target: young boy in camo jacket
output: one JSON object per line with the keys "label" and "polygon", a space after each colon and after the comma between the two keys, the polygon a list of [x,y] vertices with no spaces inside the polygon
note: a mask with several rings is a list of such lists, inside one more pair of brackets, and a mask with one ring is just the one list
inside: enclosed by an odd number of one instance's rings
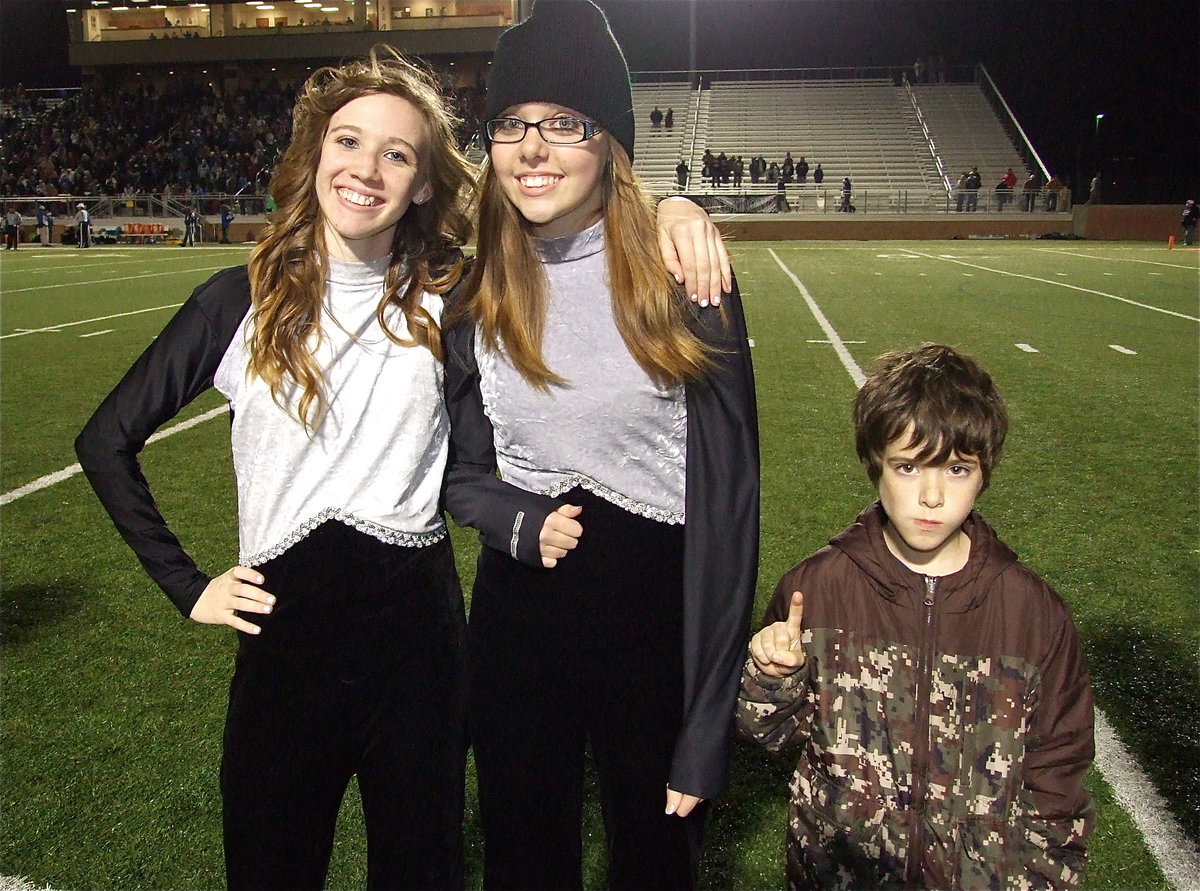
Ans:
{"label": "young boy in camo jacket", "polygon": [[751,640],[738,703],[738,729],[772,751],[793,743],[803,748],[791,786],[787,870],[791,888],[1043,888],[1081,885],[1094,812],[1082,779],[1094,755],[1092,690],[1074,627],[1061,598],[1000,541],[973,506],[997,465],[1007,428],[1005,408],[989,377],[974,361],[945,346],[928,345],[883,355],[853,402],[857,452],[880,496],[849,528],[781,578],[763,627]]}

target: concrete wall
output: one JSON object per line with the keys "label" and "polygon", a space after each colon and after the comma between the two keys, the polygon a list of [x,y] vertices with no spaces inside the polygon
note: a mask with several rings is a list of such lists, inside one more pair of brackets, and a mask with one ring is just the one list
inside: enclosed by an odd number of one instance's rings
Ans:
{"label": "concrete wall", "polygon": [[1077,205],[1074,210],[1074,233],[1090,240],[1145,240],[1166,242],[1171,234],[1180,240],[1182,233],[1180,218],[1183,203],[1179,205]]}
{"label": "concrete wall", "polygon": [[1137,240],[1166,242],[1171,234],[1180,240],[1182,232],[1179,221],[1182,205],[1079,205],[1067,214],[1025,214],[1018,212],[999,214],[942,214],[918,216],[872,216],[868,214],[777,215],[773,214],[719,216],[722,232],[735,240],[876,240],[982,238],[986,237],[1033,238],[1048,234],[1074,235],[1090,240]]}
{"label": "concrete wall", "polygon": [[830,214],[808,217],[767,214],[719,217],[718,222],[724,235],[737,241],[776,240],[882,240],[920,239],[943,240],[976,237],[1034,238],[1047,233],[1071,234],[1073,222],[1070,214],[1032,215],[1014,212],[1009,214],[943,214],[923,216],[872,216],[865,214]]}

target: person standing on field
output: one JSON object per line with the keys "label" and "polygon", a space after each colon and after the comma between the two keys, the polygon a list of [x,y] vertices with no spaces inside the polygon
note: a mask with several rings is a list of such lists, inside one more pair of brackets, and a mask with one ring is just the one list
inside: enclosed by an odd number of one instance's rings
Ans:
{"label": "person standing on field", "polygon": [[484,837],[484,888],[575,889],[581,885],[581,818],[585,749],[595,755],[608,845],[609,886],[615,889],[694,888],[706,805],[727,785],[731,720],[757,565],[758,437],[749,344],[736,283],[730,278],[719,301],[688,299],[655,252],[651,207],[632,169],[635,129],[628,69],[602,12],[589,1],[542,2],[527,20],[503,33],[492,63],[484,127],[487,143],[475,264],[447,312],[446,394],[452,429],[445,504],[457,522],[479,529],[482,542],[468,632],[470,715]]}
{"label": "person standing on field", "polygon": [[78,248],[90,248],[91,244],[91,226],[90,215],[85,205],[81,202],[76,205],[77,210],[74,218],[76,229],[76,243]]}
{"label": "person standing on field", "polygon": [[22,216],[14,206],[5,215],[5,250],[17,250],[20,240],[20,231],[22,223]]}
{"label": "person standing on field", "polygon": [[37,223],[39,242],[44,246],[52,244],[52,237],[53,218],[51,212],[47,209],[43,203],[39,203],[37,210]]}

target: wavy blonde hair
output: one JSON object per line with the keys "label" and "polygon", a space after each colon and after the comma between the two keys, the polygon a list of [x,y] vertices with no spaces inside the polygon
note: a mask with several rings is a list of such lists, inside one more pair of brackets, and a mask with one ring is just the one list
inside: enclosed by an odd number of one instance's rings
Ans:
{"label": "wavy blonde hair", "polygon": [[[663,387],[702,378],[711,365],[710,350],[687,327],[688,301],[664,265],[659,251],[654,209],[635,176],[628,155],[607,132],[599,137],[608,141],[608,157],[601,179],[606,254],[615,323],[632,357],[656,384]],[[468,315],[478,326],[485,343],[492,349],[502,348],[523,379],[540,390],[568,382],[546,364],[542,349],[547,297],[545,273],[538,258],[528,224],[504,194],[489,159],[485,165],[479,197],[479,224],[476,259],[466,287],[468,295],[454,315]]]}
{"label": "wavy blonde hair", "polygon": [[[411,103],[426,121],[430,134],[426,172],[433,196],[422,205],[412,204],[395,229],[391,260],[375,315],[389,338],[402,346],[426,347],[441,360],[441,334],[437,321],[419,304],[423,290],[440,295],[457,283],[465,267],[460,249],[470,232],[469,202],[473,171],[458,149],[453,129],[455,121],[442,98],[435,77],[386,45],[374,47],[367,58],[315,71],[303,85],[294,107],[292,140],[273,174],[268,190],[278,206],[261,241],[254,248],[249,263],[253,318],[249,370],[267,383],[277,404],[284,405],[284,393],[294,384],[302,391],[297,406],[298,418],[311,432],[322,414],[324,377],[313,355],[322,335],[320,319],[326,284],[327,262],[322,215],[313,183],[331,116],[350,101],[371,94],[393,94]],[[402,311],[410,337],[399,337],[385,323],[385,310],[394,305]]]}

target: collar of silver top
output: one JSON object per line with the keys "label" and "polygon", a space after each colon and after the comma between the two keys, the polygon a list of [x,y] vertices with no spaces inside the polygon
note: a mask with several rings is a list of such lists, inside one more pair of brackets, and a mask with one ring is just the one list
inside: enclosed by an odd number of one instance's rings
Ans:
{"label": "collar of silver top", "polygon": [[534,243],[540,259],[546,263],[560,263],[580,259],[602,251],[605,245],[604,232],[604,220],[602,219],[591,226],[577,233],[556,238],[535,238]]}

